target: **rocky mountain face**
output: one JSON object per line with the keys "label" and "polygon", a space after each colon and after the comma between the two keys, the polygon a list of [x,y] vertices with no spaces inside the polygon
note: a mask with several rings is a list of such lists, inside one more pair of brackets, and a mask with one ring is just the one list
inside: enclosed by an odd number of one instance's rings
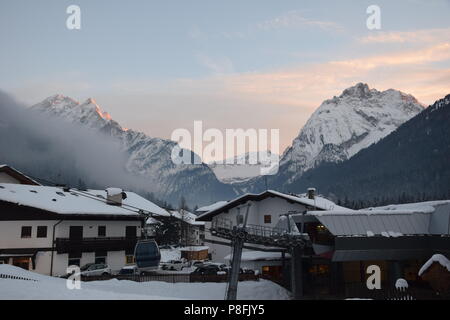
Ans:
{"label": "rocky mountain face", "polygon": [[207,204],[222,199],[227,199],[237,194],[231,186],[221,183],[206,164],[197,165],[185,164],[174,164],[171,158],[172,150],[177,144],[173,141],[157,138],[152,138],[141,132],[123,128],[120,124],[113,120],[109,114],[103,111],[93,99],[89,99],[82,104],[68,97],[60,95],[55,95],[31,107],[33,109],[61,119],[97,130],[111,137],[119,143],[122,149],[128,156],[126,167],[127,171],[141,177],[146,177],[152,186],[157,186],[155,197],[176,205],[183,196],[190,204],[197,205]]}
{"label": "rocky mountain face", "polygon": [[414,117],[407,121],[390,134],[376,143],[361,151],[347,161],[336,163],[331,162],[322,164],[303,173],[302,177],[284,186],[288,190],[302,190],[311,185],[317,187],[320,192],[335,200],[339,199],[344,206],[361,207],[384,204],[413,202],[429,200],[448,199],[450,195],[450,94],[430,106]]}
{"label": "rocky mountain face", "polygon": [[[278,174],[271,176],[258,176],[259,166],[225,165],[176,165],[171,160],[171,152],[176,143],[172,141],[150,137],[140,132],[123,128],[98,106],[92,98],[82,104],[70,98],[59,95],[51,97],[31,108],[56,116],[68,121],[99,130],[118,141],[129,157],[125,167],[131,173],[148,178],[150,183],[159,191],[154,196],[176,203],[183,196],[192,204],[205,204],[220,200],[229,199],[240,193],[249,192],[258,192],[267,187],[289,192],[292,186],[296,186],[306,171],[319,167],[324,163],[344,163],[362,150],[374,144],[394,131],[401,125],[422,111],[423,107],[413,96],[391,89],[384,91],[369,88],[367,84],[359,83],[345,90],[341,94],[323,102],[312,115],[288,149],[282,154]],[[298,193],[305,190],[294,190]]]}
{"label": "rocky mountain face", "polygon": [[[423,107],[413,96],[391,89],[384,91],[369,88],[367,84],[359,83],[354,86],[344,90],[340,96],[324,101],[312,115],[288,149],[284,153],[281,159],[279,173],[274,176],[267,177],[268,184],[272,188],[283,189],[283,187],[300,179],[304,172],[319,165],[324,162],[338,163],[347,160],[363,149],[375,143],[395,130],[402,124],[422,111]],[[240,186],[249,190],[256,190],[262,187],[264,178],[258,177]]]}

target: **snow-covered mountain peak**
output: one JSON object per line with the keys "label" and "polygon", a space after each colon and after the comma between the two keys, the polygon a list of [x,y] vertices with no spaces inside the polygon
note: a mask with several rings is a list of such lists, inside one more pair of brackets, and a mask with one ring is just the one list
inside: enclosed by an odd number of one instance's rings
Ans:
{"label": "snow-covered mountain peak", "polygon": [[369,95],[373,92],[377,92],[376,88],[371,90],[368,85],[368,84],[363,83],[359,83],[354,86],[346,89],[343,92],[340,96],[341,98],[343,97],[350,96],[359,98],[363,98]]}
{"label": "snow-covered mountain peak", "polygon": [[[55,95],[31,107],[32,109],[63,120],[89,127],[117,142],[121,152],[127,155],[128,159],[125,165],[127,171],[142,178],[148,179],[147,191],[152,193],[158,198],[178,202],[182,195],[193,203],[204,204],[224,197],[228,198],[235,195],[235,191],[229,186],[224,185],[218,181],[211,169],[206,164],[196,165],[187,164],[177,165],[172,160],[172,151],[177,142],[148,136],[144,133],[124,128],[118,123],[112,119],[110,115],[101,108],[94,99],[90,98],[82,103],[61,95]],[[195,153],[192,157],[198,157]]]}
{"label": "snow-covered mountain peak", "polygon": [[78,122],[89,125],[91,127],[99,129],[107,125],[112,125],[118,130],[124,130],[117,122],[113,121],[109,113],[102,110],[101,108],[93,98],[88,98],[85,102],[81,103],[69,97],[60,94],[56,94],[31,107],[33,109],[41,112],[45,112],[54,115],[61,116],[72,122]]}
{"label": "snow-covered mountain peak", "polygon": [[393,89],[382,91],[370,88],[367,84],[360,83],[344,90],[340,96],[324,101],[312,115],[293,142],[293,146],[286,150],[281,161],[281,166],[284,166],[292,177],[300,175],[306,170],[313,167],[324,161],[330,162],[337,162],[345,160],[351,157],[362,149],[367,147],[389,134],[402,124],[423,110],[423,106],[412,96]]}

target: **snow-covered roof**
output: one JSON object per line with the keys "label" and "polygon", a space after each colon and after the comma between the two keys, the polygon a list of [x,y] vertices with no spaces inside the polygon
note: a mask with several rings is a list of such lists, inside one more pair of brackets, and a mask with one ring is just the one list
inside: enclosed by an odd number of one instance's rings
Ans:
{"label": "snow-covered roof", "polygon": [[297,195],[287,194],[280,192],[272,190],[268,190],[258,194],[247,193],[233,200],[224,203],[215,207],[209,211],[202,214],[198,216],[197,220],[205,221],[211,218],[216,215],[247,202],[248,201],[258,201],[263,200],[270,197],[278,197],[286,200],[291,202],[295,202],[306,206],[315,208],[321,210],[352,210],[347,208],[336,205],[335,203],[329,200],[316,195],[314,199],[310,199],[305,195]]}
{"label": "snow-covered roof", "polygon": [[189,247],[184,247],[177,249],[180,251],[187,251],[196,252],[200,251],[209,250],[209,247],[207,246],[187,246]]}
{"label": "snow-covered roof", "polygon": [[198,209],[195,211],[200,213],[202,212],[206,212],[217,209],[218,208],[226,204],[229,201],[218,201],[214,203],[209,205],[198,208]]}
{"label": "snow-covered roof", "polygon": [[132,192],[126,192],[127,198],[122,202],[122,206],[119,206],[106,204],[106,197],[107,195],[105,190],[92,190],[82,191],[75,189],[70,189],[68,192],[59,187],[37,186],[14,184],[6,184],[4,183],[0,185],[0,200],[40,209],[60,214],[71,214],[82,215],[86,214],[107,215],[118,215],[137,216],[139,209],[158,215],[168,216],[167,211],[161,208],[152,202]]}
{"label": "snow-covered roof", "polygon": [[444,255],[440,254],[434,254],[421,268],[419,271],[418,275],[420,276],[428,270],[428,268],[436,262],[438,263],[445,268],[450,272],[450,260],[447,259]]}
{"label": "snow-covered roof", "polygon": [[315,216],[334,236],[347,236],[351,235],[370,236],[380,235],[387,237],[395,237],[405,235],[421,235],[430,233],[431,216],[435,211],[437,206],[446,205],[450,205],[450,200],[441,200],[407,204],[391,205],[380,207],[357,210],[316,211],[311,211],[306,214],[309,216]]}
{"label": "snow-covered roof", "polygon": [[194,225],[199,225],[197,226],[203,225],[206,223],[201,221],[196,221],[197,217],[198,216],[186,210],[183,210],[183,213],[180,212],[182,211],[170,210],[170,215],[189,224]]}
{"label": "snow-covered roof", "polygon": [[153,225],[162,224],[162,222],[157,220],[158,219],[152,218],[154,217],[150,217],[146,219],[146,224],[149,225]]}
{"label": "snow-covered roof", "polygon": [[[241,260],[244,261],[266,261],[281,260],[282,258],[282,253],[280,252],[274,252],[252,251],[243,251]],[[223,258],[226,260],[230,260],[231,258],[231,254],[228,255]],[[290,258],[290,254],[286,253],[284,258]]]}

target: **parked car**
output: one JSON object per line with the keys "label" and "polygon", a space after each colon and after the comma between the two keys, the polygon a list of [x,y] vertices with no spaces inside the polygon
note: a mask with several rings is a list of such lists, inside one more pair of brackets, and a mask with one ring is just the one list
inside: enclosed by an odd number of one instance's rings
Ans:
{"label": "parked car", "polygon": [[180,271],[184,268],[188,266],[187,264],[180,260],[170,260],[170,261],[163,263],[161,266],[162,269],[165,270]]}
{"label": "parked car", "polygon": [[208,264],[210,265],[203,265],[196,268],[191,274],[198,275],[217,275],[219,271],[220,272],[224,272],[218,266],[213,264]]}
{"label": "parked car", "polygon": [[240,269],[243,271],[240,273],[246,274],[250,274],[255,275],[255,271],[251,269],[247,269],[243,268],[245,269]]}
{"label": "parked car", "polygon": [[198,267],[203,265],[205,263],[202,261],[191,261],[191,266],[194,267]]}
{"label": "parked car", "polygon": [[128,265],[130,266],[125,266],[119,271],[119,275],[137,275],[139,274],[139,270],[138,270],[137,266],[133,265]]}
{"label": "parked car", "polygon": [[106,264],[91,264],[87,267],[83,266],[84,270],[81,271],[81,276],[87,276],[85,277],[94,276],[111,275],[111,271],[110,267]]}

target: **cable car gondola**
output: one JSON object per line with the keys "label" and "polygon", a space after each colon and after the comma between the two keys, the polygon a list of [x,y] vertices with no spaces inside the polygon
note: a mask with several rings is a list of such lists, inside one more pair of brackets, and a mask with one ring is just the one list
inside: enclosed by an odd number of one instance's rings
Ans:
{"label": "cable car gondola", "polygon": [[161,257],[159,248],[155,240],[147,239],[145,240],[141,240],[136,243],[134,254],[136,263],[139,273],[143,273],[158,270]]}

